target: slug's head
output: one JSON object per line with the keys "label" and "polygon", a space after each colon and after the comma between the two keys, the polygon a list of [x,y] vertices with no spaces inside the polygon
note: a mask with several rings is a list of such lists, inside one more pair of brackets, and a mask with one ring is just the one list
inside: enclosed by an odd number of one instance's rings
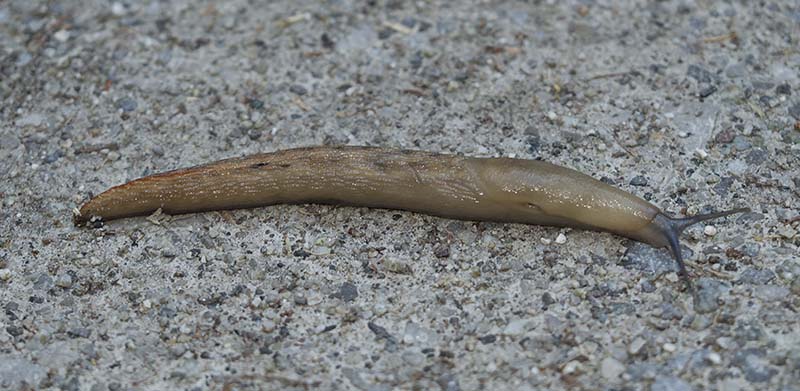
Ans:
{"label": "slug's head", "polygon": [[688,227],[704,221],[712,220],[734,214],[749,212],[750,208],[740,208],[716,213],[705,214],[682,218],[675,218],[660,212],[656,215],[647,228],[651,238],[648,242],[652,244],[667,247],[671,250],[673,256],[679,268],[679,275],[688,281],[688,274],[684,263],[682,257],[679,239],[680,234]]}

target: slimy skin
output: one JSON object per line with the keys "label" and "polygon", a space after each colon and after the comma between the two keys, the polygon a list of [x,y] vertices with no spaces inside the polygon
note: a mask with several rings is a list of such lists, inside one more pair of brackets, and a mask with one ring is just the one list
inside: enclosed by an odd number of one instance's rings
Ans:
{"label": "slimy skin", "polygon": [[640,198],[573,170],[540,161],[505,158],[478,158],[414,151],[348,146],[300,148],[225,160],[145,177],[112,188],[96,196],[83,205],[75,217],[75,224],[96,226],[104,221],[151,214],[159,209],[168,214],[180,214],[217,210],[249,208],[278,204],[317,203],[404,210],[455,219],[570,227],[609,232],[655,246],[670,248],[683,276],[687,275],[681,256],[678,236],[684,228],[698,222],[746,211],[742,209],[681,219],[672,218],[653,205]]}

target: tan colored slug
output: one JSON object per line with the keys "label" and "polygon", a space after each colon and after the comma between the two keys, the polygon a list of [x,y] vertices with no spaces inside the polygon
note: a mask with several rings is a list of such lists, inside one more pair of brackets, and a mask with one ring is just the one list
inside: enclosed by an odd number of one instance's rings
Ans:
{"label": "tan colored slug", "polygon": [[103,221],[150,214],[159,209],[168,214],[179,214],[206,211],[245,208],[288,203],[320,203],[406,210],[455,219],[560,226],[610,232],[658,247],[668,247],[672,252],[682,276],[687,276],[677,236],[687,227],[702,221],[746,211],[741,209],[676,219],[640,198],[573,170],[540,161],[505,158],[478,158],[413,151],[348,146],[301,148],[224,160],[204,165],[148,176],[112,188],[96,196],[82,206],[75,217],[75,225],[101,225]]}

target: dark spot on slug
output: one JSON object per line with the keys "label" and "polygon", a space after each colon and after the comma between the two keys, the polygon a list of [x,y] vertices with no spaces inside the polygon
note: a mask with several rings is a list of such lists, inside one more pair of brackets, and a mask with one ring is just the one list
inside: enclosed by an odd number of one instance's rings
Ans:
{"label": "dark spot on slug", "polygon": [[291,167],[291,164],[285,163],[281,163],[283,164],[279,164],[279,167],[283,168],[287,168]]}
{"label": "dark spot on slug", "polygon": [[260,162],[250,166],[250,168],[257,169],[265,167],[269,165],[271,163],[267,162]]}

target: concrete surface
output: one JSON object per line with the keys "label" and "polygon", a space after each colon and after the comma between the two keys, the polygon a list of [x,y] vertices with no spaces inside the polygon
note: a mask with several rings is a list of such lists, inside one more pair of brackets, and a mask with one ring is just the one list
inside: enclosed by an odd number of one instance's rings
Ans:
{"label": "concrete surface", "polygon": [[[796,389],[800,383],[800,268],[798,224],[800,201],[800,5],[795,1],[526,1],[351,1],[306,2],[85,1],[10,1],[0,2],[0,307],[0,388],[91,390],[166,389],[584,389],[677,390]],[[667,254],[608,234],[542,227],[460,222],[401,212],[309,205],[190,215],[155,223],[143,218],[114,223],[99,231],[73,228],[71,211],[93,193],[146,174],[244,154],[318,144],[365,144],[487,156],[540,158],[580,170],[646,198],[674,214],[689,214],[749,205],[754,212],[692,229],[683,237],[698,291],[685,291]]]}

